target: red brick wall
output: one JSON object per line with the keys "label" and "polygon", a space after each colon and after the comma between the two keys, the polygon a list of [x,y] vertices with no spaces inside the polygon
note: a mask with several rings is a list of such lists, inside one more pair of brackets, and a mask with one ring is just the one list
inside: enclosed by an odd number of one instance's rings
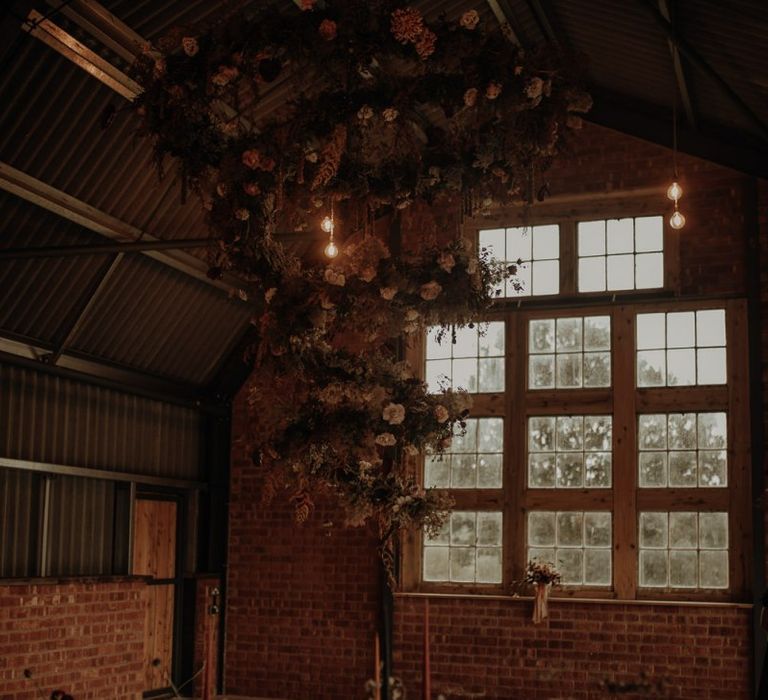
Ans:
{"label": "red brick wall", "polygon": [[[434,698],[441,692],[447,698],[477,697],[499,699],[526,698],[609,698],[608,688],[638,684],[650,686],[653,691],[629,696],[721,700],[751,697],[749,682],[750,648],[749,641],[750,609],[727,607],[719,608],[549,601],[549,621],[537,626],[531,623],[532,600],[490,599],[429,598],[431,683]],[[397,596],[394,670],[404,681],[410,697],[420,697],[423,665],[424,598],[409,596]]]}
{"label": "red brick wall", "polygon": [[221,602],[221,579],[217,576],[202,576],[195,579],[195,614],[194,637],[194,658],[193,665],[194,671],[203,670],[195,678],[194,683],[195,697],[209,697],[204,694],[207,689],[210,697],[215,695],[217,684],[219,636],[219,619],[220,613],[213,613],[211,609],[213,598],[213,590],[219,589],[219,602]]}
{"label": "red brick wall", "polygon": [[[40,700],[56,689],[65,690],[77,700],[138,700],[144,688],[144,649],[145,602],[143,581],[126,579],[106,582],[3,583],[0,587],[0,700]],[[31,680],[24,677],[24,669],[31,670]]]}
{"label": "red brick wall", "polygon": [[[530,622],[530,602],[516,600],[432,599],[434,695],[442,689],[448,698],[483,693],[486,698],[601,698],[600,683],[638,683],[642,671],[665,684],[666,697],[728,699],[750,696],[750,611],[744,608],[553,602],[551,624],[536,629]],[[372,667],[371,641],[376,618],[376,565],[373,541],[361,531],[327,533],[320,525],[338,518],[330,509],[322,509],[307,526],[296,530],[282,501],[264,510],[259,504],[259,485],[248,466],[247,457],[236,447],[233,454],[225,675],[227,692],[278,698],[363,698],[362,686]],[[744,175],[683,155],[678,166],[685,193],[680,206],[689,222],[681,232],[680,261],[681,290],[684,295],[745,294]],[[552,194],[601,193],[631,188],[660,187],[659,209],[670,214],[671,206],[663,194],[672,172],[671,151],[592,125],[584,129],[570,156],[560,162],[548,177]],[[421,600],[399,597],[396,602],[394,672],[405,679],[409,698],[420,697]],[[235,408],[234,442],[243,416],[242,395]],[[764,243],[768,249],[768,217],[764,216]]]}

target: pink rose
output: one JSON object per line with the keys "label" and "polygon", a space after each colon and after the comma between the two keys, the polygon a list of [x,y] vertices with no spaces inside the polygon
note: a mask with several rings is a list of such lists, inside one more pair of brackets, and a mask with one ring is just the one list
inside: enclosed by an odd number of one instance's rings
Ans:
{"label": "pink rose", "polygon": [[255,169],[260,166],[261,158],[259,151],[255,149],[250,149],[243,152],[241,160],[243,164],[247,167],[253,169]]}

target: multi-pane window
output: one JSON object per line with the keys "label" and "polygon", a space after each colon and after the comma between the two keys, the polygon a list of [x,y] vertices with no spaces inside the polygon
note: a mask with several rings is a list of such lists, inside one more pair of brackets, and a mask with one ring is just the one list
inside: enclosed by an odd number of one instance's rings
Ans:
{"label": "multi-pane window", "polygon": [[560,293],[560,234],[558,224],[538,226],[492,229],[479,231],[479,246],[489,251],[492,258],[516,267],[516,276],[507,280],[501,292],[505,297],[554,295]]}
{"label": "multi-pane window", "polygon": [[704,309],[706,310],[659,313],[642,313],[637,315],[636,336],[637,358],[637,386],[642,387],[726,384],[726,329],[724,309]]}
{"label": "multi-pane window", "polygon": [[687,512],[641,512],[639,519],[639,583],[641,587],[658,588],[718,589],[727,588],[729,583],[728,534],[728,514],[724,512]]}
{"label": "multi-pane window", "polygon": [[428,332],[426,348],[426,381],[431,391],[438,391],[441,386],[448,386],[456,389],[461,388],[474,393],[498,392],[504,389],[505,322],[492,322],[487,324],[477,324],[472,328],[465,327],[456,329],[454,334],[447,333],[441,338],[439,328],[433,328]]}
{"label": "multi-pane window", "polygon": [[609,316],[576,316],[564,318],[537,319],[529,321],[528,366],[528,385],[530,389],[547,389],[607,387],[611,384],[611,325]]}
{"label": "multi-pane window", "polygon": [[578,292],[595,292],[658,288],[664,286],[663,229],[663,219],[659,216],[642,217],[579,222],[577,227],[578,271]]}
{"label": "multi-pane window", "polygon": [[530,488],[605,488],[611,486],[612,470],[612,417],[608,415],[595,416],[538,416],[528,418],[528,484]]}
{"label": "multi-pane window", "polygon": [[453,437],[451,447],[442,455],[428,455],[425,459],[425,483],[427,487],[471,489],[480,488],[500,488],[502,484],[503,442],[503,418],[471,418],[466,420],[466,431]]}
{"label": "multi-pane window", "polygon": [[502,564],[503,516],[501,512],[469,511],[454,511],[440,533],[435,538],[425,538],[423,550],[423,577],[424,581],[497,584],[502,582]]}
{"label": "multi-pane window", "polygon": [[638,433],[638,466],[640,487],[724,487],[728,485],[727,462],[727,422],[725,412],[703,412],[699,413],[648,414],[639,416]]}
{"label": "multi-pane window", "polygon": [[533,511],[528,514],[527,540],[528,546],[527,559],[553,563],[561,573],[563,585],[609,586],[612,581],[611,549],[612,545],[612,518],[610,512],[552,511]]}

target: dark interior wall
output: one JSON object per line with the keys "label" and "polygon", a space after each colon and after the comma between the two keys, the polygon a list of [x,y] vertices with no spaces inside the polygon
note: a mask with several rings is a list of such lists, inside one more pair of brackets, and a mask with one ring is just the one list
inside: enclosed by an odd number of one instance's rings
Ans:
{"label": "dark interior wall", "polygon": [[[433,690],[454,698],[476,693],[488,698],[541,697],[600,697],[601,683],[640,683],[642,674],[666,685],[675,698],[745,698],[750,696],[753,646],[750,607],[670,604],[554,602],[550,626],[534,629],[530,622],[530,601],[512,599],[478,600],[432,597],[432,644]],[[226,656],[226,691],[271,697],[362,698],[362,682],[371,675],[377,589],[374,544],[361,530],[327,535],[320,525],[335,514],[323,508],[300,530],[291,523],[290,510],[280,501],[267,508],[258,505],[259,481],[237,443],[245,417],[242,393],[234,408]],[[683,297],[748,295],[748,231],[757,212],[749,190],[756,184],[739,173],[693,158],[680,157],[678,166],[685,195],[680,204],[688,223],[680,233],[679,261],[680,293]],[[559,161],[547,178],[553,202],[559,195],[585,196],[578,206],[583,212],[619,191],[656,186],[658,195],[642,197],[659,211],[671,211],[663,192],[672,177],[671,151],[596,126],[585,126],[569,155]],[[394,674],[403,677],[410,698],[420,694],[423,599],[402,594],[395,599]],[[761,186],[762,248],[768,250],[768,192]],[[762,349],[763,381],[768,360],[768,335],[763,324]],[[762,266],[762,307],[768,309],[768,279]],[[415,231],[419,216],[409,215]]]}

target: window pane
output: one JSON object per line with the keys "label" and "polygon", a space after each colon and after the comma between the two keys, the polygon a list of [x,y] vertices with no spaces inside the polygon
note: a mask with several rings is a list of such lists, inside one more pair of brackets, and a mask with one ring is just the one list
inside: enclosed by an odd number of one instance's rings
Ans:
{"label": "window pane", "polygon": [[697,340],[696,345],[699,347],[705,347],[726,346],[725,311],[720,309],[698,311],[696,320]]}
{"label": "window pane", "polygon": [[695,316],[693,312],[667,313],[667,321],[666,348],[691,348],[695,346]]}
{"label": "window pane", "polygon": [[698,384],[726,384],[726,353],[725,348],[706,348],[697,351],[697,378]]}
{"label": "window pane", "polygon": [[503,418],[468,418],[465,422],[465,431],[456,430],[449,448],[443,456],[427,455],[425,459],[425,481],[427,485],[442,488],[472,489],[479,488],[502,488],[503,436]]}
{"label": "window pane", "polygon": [[666,348],[665,314],[661,313],[653,313],[651,314],[638,314],[636,319],[637,350],[652,349]]}
{"label": "window pane", "polygon": [[582,341],[582,318],[559,318],[556,322],[557,343],[556,348],[556,352],[570,352],[579,351],[583,348]]}
{"label": "window pane", "polygon": [[640,586],[645,587],[666,587],[668,580],[668,564],[666,551],[654,550],[640,550],[639,570]]}
{"label": "window pane", "polygon": [[559,293],[559,277],[560,269],[558,260],[546,260],[532,262],[532,295],[553,295]]}
{"label": "window pane", "polygon": [[555,542],[555,521],[556,513],[552,512],[530,512],[528,520],[528,541],[529,545],[541,547],[547,547],[554,546]]}
{"label": "window pane", "polygon": [[635,261],[633,255],[609,255],[607,258],[607,288],[610,290],[616,290],[633,289],[635,285],[634,280],[634,273]]}
{"label": "window pane", "polygon": [[448,488],[450,485],[451,456],[427,456],[425,459],[425,486],[428,488]]}
{"label": "window pane", "polygon": [[578,256],[604,255],[606,251],[605,232],[605,221],[578,222]]}
{"label": "window pane", "polygon": [[638,252],[661,251],[663,248],[663,218],[659,216],[652,216],[650,217],[639,217],[635,219],[635,250]]}
{"label": "window pane", "polygon": [[584,317],[584,349],[588,351],[609,350],[611,346],[610,327],[610,316]]}
{"label": "window pane", "polygon": [[582,355],[577,353],[569,354],[557,354],[556,359],[557,372],[556,379],[558,388],[577,388],[582,386]]}
{"label": "window pane", "polygon": [[580,258],[578,264],[578,286],[579,292],[594,292],[606,290],[606,270],[605,257],[596,257]]}
{"label": "window pane", "polygon": [[693,349],[676,349],[667,351],[667,386],[681,386],[694,385],[696,382],[695,372],[696,364],[696,357]]}
{"label": "window pane", "polygon": [[540,353],[550,353],[554,352],[555,321],[551,319],[545,320],[531,320],[529,323],[529,353],[533,354]]}
{"label": "window pane", "polygon": [[664,283],[664,276],[663,255],[660,253],[648,253],[644,254],[638,254],[635,258],[635,271],[636,289],[642,289],[655,288],[662,287]]}
{"label": "window pane", "polygon": [[629,217],[624,219],[611,219],[607,221],[607,251],[608,255],[620,253],[632,253],[634,250],[634,237],[633,233],[634,225],[634,220]]}
{"label": "window pane", "polygon": [[666,353],[662,350],[651,350],[637,352],[637,386],[644,387],[665,386],[666,382]]}
{"label": "window pane", "polygon": [[531,239],[530,230],[523,227],[507,228],[507,261],[514,261],[519,260],[526,261],[532,260],[531,251]]}
{"label": "window pane", "polygon": [[504,261],[507,260],[505,248],[505,229],[494,229],[492,230],[479,230],[479,246],[481,250],[484,248],[488,250],[492,258]]}
{"label": "window pane", "polygon": [[533,389],[539,389],[554,388],[555,384],[554,359],[554,355],[536,355],[529,357],[529,386]]}
{"label": "window pane", "polygon": [[437,546],[425,546],[423,553],[423,577],[425,581],[445,581],[449,580],[449,547]]}

